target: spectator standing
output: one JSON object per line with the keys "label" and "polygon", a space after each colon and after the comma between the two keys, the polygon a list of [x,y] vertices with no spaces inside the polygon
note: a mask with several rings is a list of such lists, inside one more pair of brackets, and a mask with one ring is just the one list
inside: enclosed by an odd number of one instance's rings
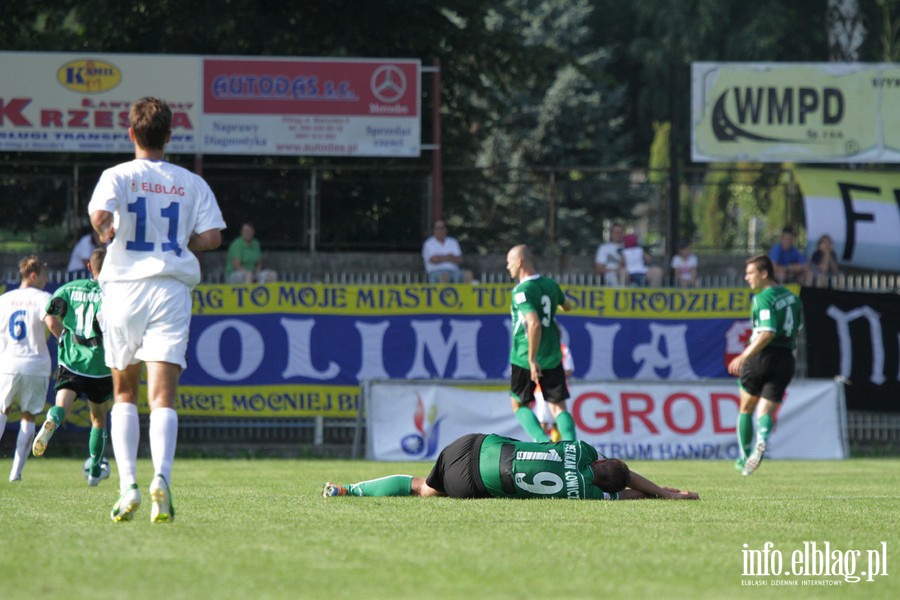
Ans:
{"label": "spectator standing", "polygon": [[422,248],[422,256],[429,283],[458,283],[462,282],[471,283],[472,279],[472,271],[464,270],[459,266],[463,263],[461,247],[457,239],[448,235],[448,229],[445,221],[439,219],[433,223],[433,235],[426,239]]}
{"label": "spectator standing", "polygon": [[777,281],[784,284],[789,283],[798,283],[802,285],[809,285],[810,272],[805,255],[795,245],[795,232],[789,224],[783,228],[779,243],[774,245],[770,251],[769,255],[773,263],[775,272],[774,276]]}
{"label": "spectator standing", "polygon": [[0,438],[3,434],[11,408],[17,398],[21,417],[14,458],[9,478],[10,482],[19,481],[35,434],[35,415],[42,413],[46,401],[51,371],[51,359],[46,340],[46,329],[58,336],[62,333],[62,327],[52,316],[48,316],[45,308],[51,296],[44,288],[48,281],[46,264],[33,255],[23,258],[19,263],[21,286],[0,296],[0,400]]}
{"label": "spectator standing", "polygon": [[96,232],[92,229],[80,237],[73,248],[67,268],[67,273],[77,273],[84,276],[89,276],[88,269],[88,264],[92,254],[96,249],[105,246],[100,241]]}
{"label": "spectator standing", "polygon": [[265,283],[277,281],[278,277],[276,270],[262,269],[262,252],[259,240],[255,238],[255,226],[249,222],[242,223],[240,236],[229,245],[226,268],[226,282],[231,283]]}
{"label": "spectator standing", "polygon": [[672,257],[671,266],[673,270],[676,284],[679,287],[696,287],[699,285],[698,270],[698,261],[697,257],[692,251],[690,242],[683,241],[678,244],[677,254]]}
{"label": "spectator standing", "polygon": [[816,286],[823,287],[827,285],[832,277],[840,274],[840,268],[835,255],[832,239],[827,233],[819,237],[816,248],[810,260],[812,273]]}
{"label": "spectator standing", "polygon": [[620,253],[623,246],[623,242],[624,230],[622,225],[618,223],[614,223],[611,227],[609,241],[599,245],[595,254],[595,272],[603,276],[604,284],[608,286],[618,286],[620,281],[619,274],[621,261],[620,260]]}

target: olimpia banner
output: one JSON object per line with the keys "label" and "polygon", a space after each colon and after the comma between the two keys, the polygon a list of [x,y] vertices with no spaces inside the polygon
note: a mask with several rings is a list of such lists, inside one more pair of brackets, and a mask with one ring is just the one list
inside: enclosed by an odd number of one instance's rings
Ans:
{"label": "olimpia banner", "polygon": [[821,236],[828,235],[832,238],[839,263],[841,266],[900,272],[900,174],[819,169],[795,169],[794,173],[803,193],[808,237],[807,256],[811,257]]}
{"label": "olimpia banner", "polygon": [[734,162],[739,161],[825,163],[870,162],[900,162],[900,66],[892,64],[829,63],[710,63],[692,63],[692,80],[691,155],[694,162]]}
{"label": "olimpia banner", "polygon": [[194,56],[188,55],[71,53],[53,52],[0,52],[0,150],[48,152],[134,152],[128,135],[130,103],[143,96],[163,97],[173,110],[172,135],[166,150],[171,153],[332,156],[419,156],[421,149],[420,133],[421,63],[412,59]]}

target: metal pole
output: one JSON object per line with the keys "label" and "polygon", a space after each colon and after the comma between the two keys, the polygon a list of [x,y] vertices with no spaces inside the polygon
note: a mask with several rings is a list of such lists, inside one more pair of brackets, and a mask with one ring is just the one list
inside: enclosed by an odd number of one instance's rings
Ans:
{"label": "metal pole", "polygon": [[[669,92],[670,130],[669,158],[670,162],[669,173],[669,184],[668,223],[666,245],[666,256],[664,265],[669,265],[672,258],[677,251],[679,231],[680,207],[680,183],[678,173],[678,129],[677,106],[677,87],[678,65],[673,60],[670,64],[670,88]],[[669,274],[667,267],[665,273]]]}
{"label": "metal pole", "polygon": [[443,219],[442,161],[441,140],[441,118],[440,114],[441,104],[441,93],[440,60],[435,58],[432,85],[432,139],[435,147],[432,156],[432,220]]}
{"label": "metal pole", "polygon": [[316,254],[317,221],[317,190],[316,186],[317,174],[316,168],[312,168],[310,174],[309,199],[309,250],[310,254]]}

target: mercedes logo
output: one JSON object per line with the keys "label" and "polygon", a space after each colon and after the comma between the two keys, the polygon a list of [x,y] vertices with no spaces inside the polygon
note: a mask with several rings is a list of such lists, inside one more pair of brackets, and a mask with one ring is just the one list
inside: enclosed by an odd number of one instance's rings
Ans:
{"label": "mercedes logo", "polygon": [[383,65],[375,70],[371,78],[371,89],[375,97],[382,102],[389,103],[397,102],[404,94],[407,86],[406,77],[401,69],[394,65]]}

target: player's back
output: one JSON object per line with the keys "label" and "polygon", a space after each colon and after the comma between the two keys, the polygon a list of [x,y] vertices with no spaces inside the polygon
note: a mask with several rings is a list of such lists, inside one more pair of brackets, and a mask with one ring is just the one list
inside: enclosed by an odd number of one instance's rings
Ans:
{"label": "player's back", "polygon": [[101,308],[101,293],[99,284],[93,279],[78,279],[67,283],[56,290],[49,302],[48,313],[57,316],[63,325],[64,331],[59,341],[59,362],[74,373],[90,377],[102,377],[109,376],[110,372],[105,362],[101,333],[96,322]]}
{"label": "player's back", "polygon": [[43,321],[45,315],[44,308],[51,295],[43,290],[27,287],[10,291],[0,296],[0,363],[0,372],[36,375],[50,375],[51,361],[46,341],[46,328]]}
{"label": "player's back", "polygon": [[173,277],[193,286],[200,281],[199,263],[187,246],[192,233],[225,227],[212,190],[202,178],[179,166],[163,161],[135,159],[104,171],[91,199],[88,211],[107,210],[114,213],[115,236],[109,247],[99,281],[130,281],[157,276]]}

